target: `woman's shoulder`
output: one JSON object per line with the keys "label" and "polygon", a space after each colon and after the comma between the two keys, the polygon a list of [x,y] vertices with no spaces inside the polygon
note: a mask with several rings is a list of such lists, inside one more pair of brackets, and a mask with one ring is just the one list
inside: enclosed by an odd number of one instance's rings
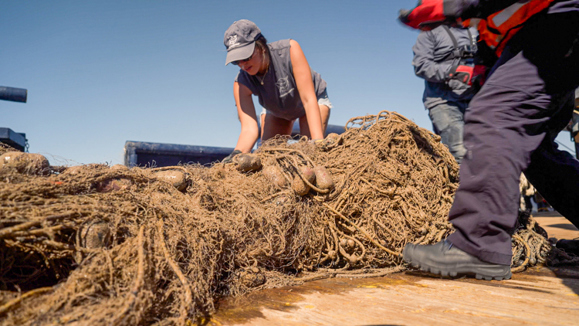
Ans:
{"label": "woman's shoulder", "polygon": [[272,52],[274,50],[279,50],[287,48],[291,47],[290,46],[290,40],[292,39],[283,39],[285,40],[281,40],[270,43],[268,43],[268,46]]}

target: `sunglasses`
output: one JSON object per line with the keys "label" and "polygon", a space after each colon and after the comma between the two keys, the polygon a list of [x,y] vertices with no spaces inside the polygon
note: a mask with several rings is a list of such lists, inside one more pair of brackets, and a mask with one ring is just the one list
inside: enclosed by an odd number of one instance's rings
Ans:
{"label": "sunglasses", "polygon": [[252,55],[248,58],[243,60],[234,61],[230,63],[237,66],[241,63],[244,63],[252,59],[256,52],[255,50]]}

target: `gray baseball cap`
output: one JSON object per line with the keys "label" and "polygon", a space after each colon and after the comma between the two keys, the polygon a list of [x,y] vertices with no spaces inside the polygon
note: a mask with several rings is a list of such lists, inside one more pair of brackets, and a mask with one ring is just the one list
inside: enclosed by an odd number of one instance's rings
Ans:
{"label": "gray baseball cap", "polygon": [[255,42],[261,35],[260,29],[253,22],[243,19],[234,22],[226,31],[224,35],[224,44],[227,50],[227,53],[225,65],[226,65],[234,61],[243,60],[249,58],[253,54],[255,46]]}

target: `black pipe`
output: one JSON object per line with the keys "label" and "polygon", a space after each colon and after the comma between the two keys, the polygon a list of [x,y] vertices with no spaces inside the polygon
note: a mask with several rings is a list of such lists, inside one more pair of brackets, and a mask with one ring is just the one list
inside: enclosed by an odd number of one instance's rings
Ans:
{"label": "black pipe", "polygon": [[9,101],[26,103],[27,99],[27,89],[0,86],[0,100],[5,100]]}

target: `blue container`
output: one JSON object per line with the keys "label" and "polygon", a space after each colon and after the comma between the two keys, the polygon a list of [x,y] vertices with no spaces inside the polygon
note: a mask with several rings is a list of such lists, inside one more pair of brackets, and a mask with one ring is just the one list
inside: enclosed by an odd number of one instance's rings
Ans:
{"label": "blue container", "polygon": [[195,163],[203,165],[209,165],[215,162],[219,162],[232,152],[235,148],[215,147],[171,144],[131,141],[125,142],[125,165],[129,167],[137,166],[144,167],[154,167],[173,166],[181,164]]}
{"label": "blue container", "polygon": [[[126,141],[125,146],[125,158],[124,156],[125,165],[129,167],[137,166],[144,167],[152,167],[175,166],[181,164],[199,164],[209,166],[214,163],[221,161],[232,152],[235,148],[225,147],[216,147],[159,143],[130,141]],[[328,125],[326,134],[333,133],[342,134],[345,130],[344,126]],[[299,125],[295,124],[291,135],[295,136],[299,134]]]}
{"label": "blue container", "polygon": [[27,141],[25,133],[18,133],[13,131],[9,128],[0,128],[0,142],[8,145],[20,151],[25,151],[27,147]]}

